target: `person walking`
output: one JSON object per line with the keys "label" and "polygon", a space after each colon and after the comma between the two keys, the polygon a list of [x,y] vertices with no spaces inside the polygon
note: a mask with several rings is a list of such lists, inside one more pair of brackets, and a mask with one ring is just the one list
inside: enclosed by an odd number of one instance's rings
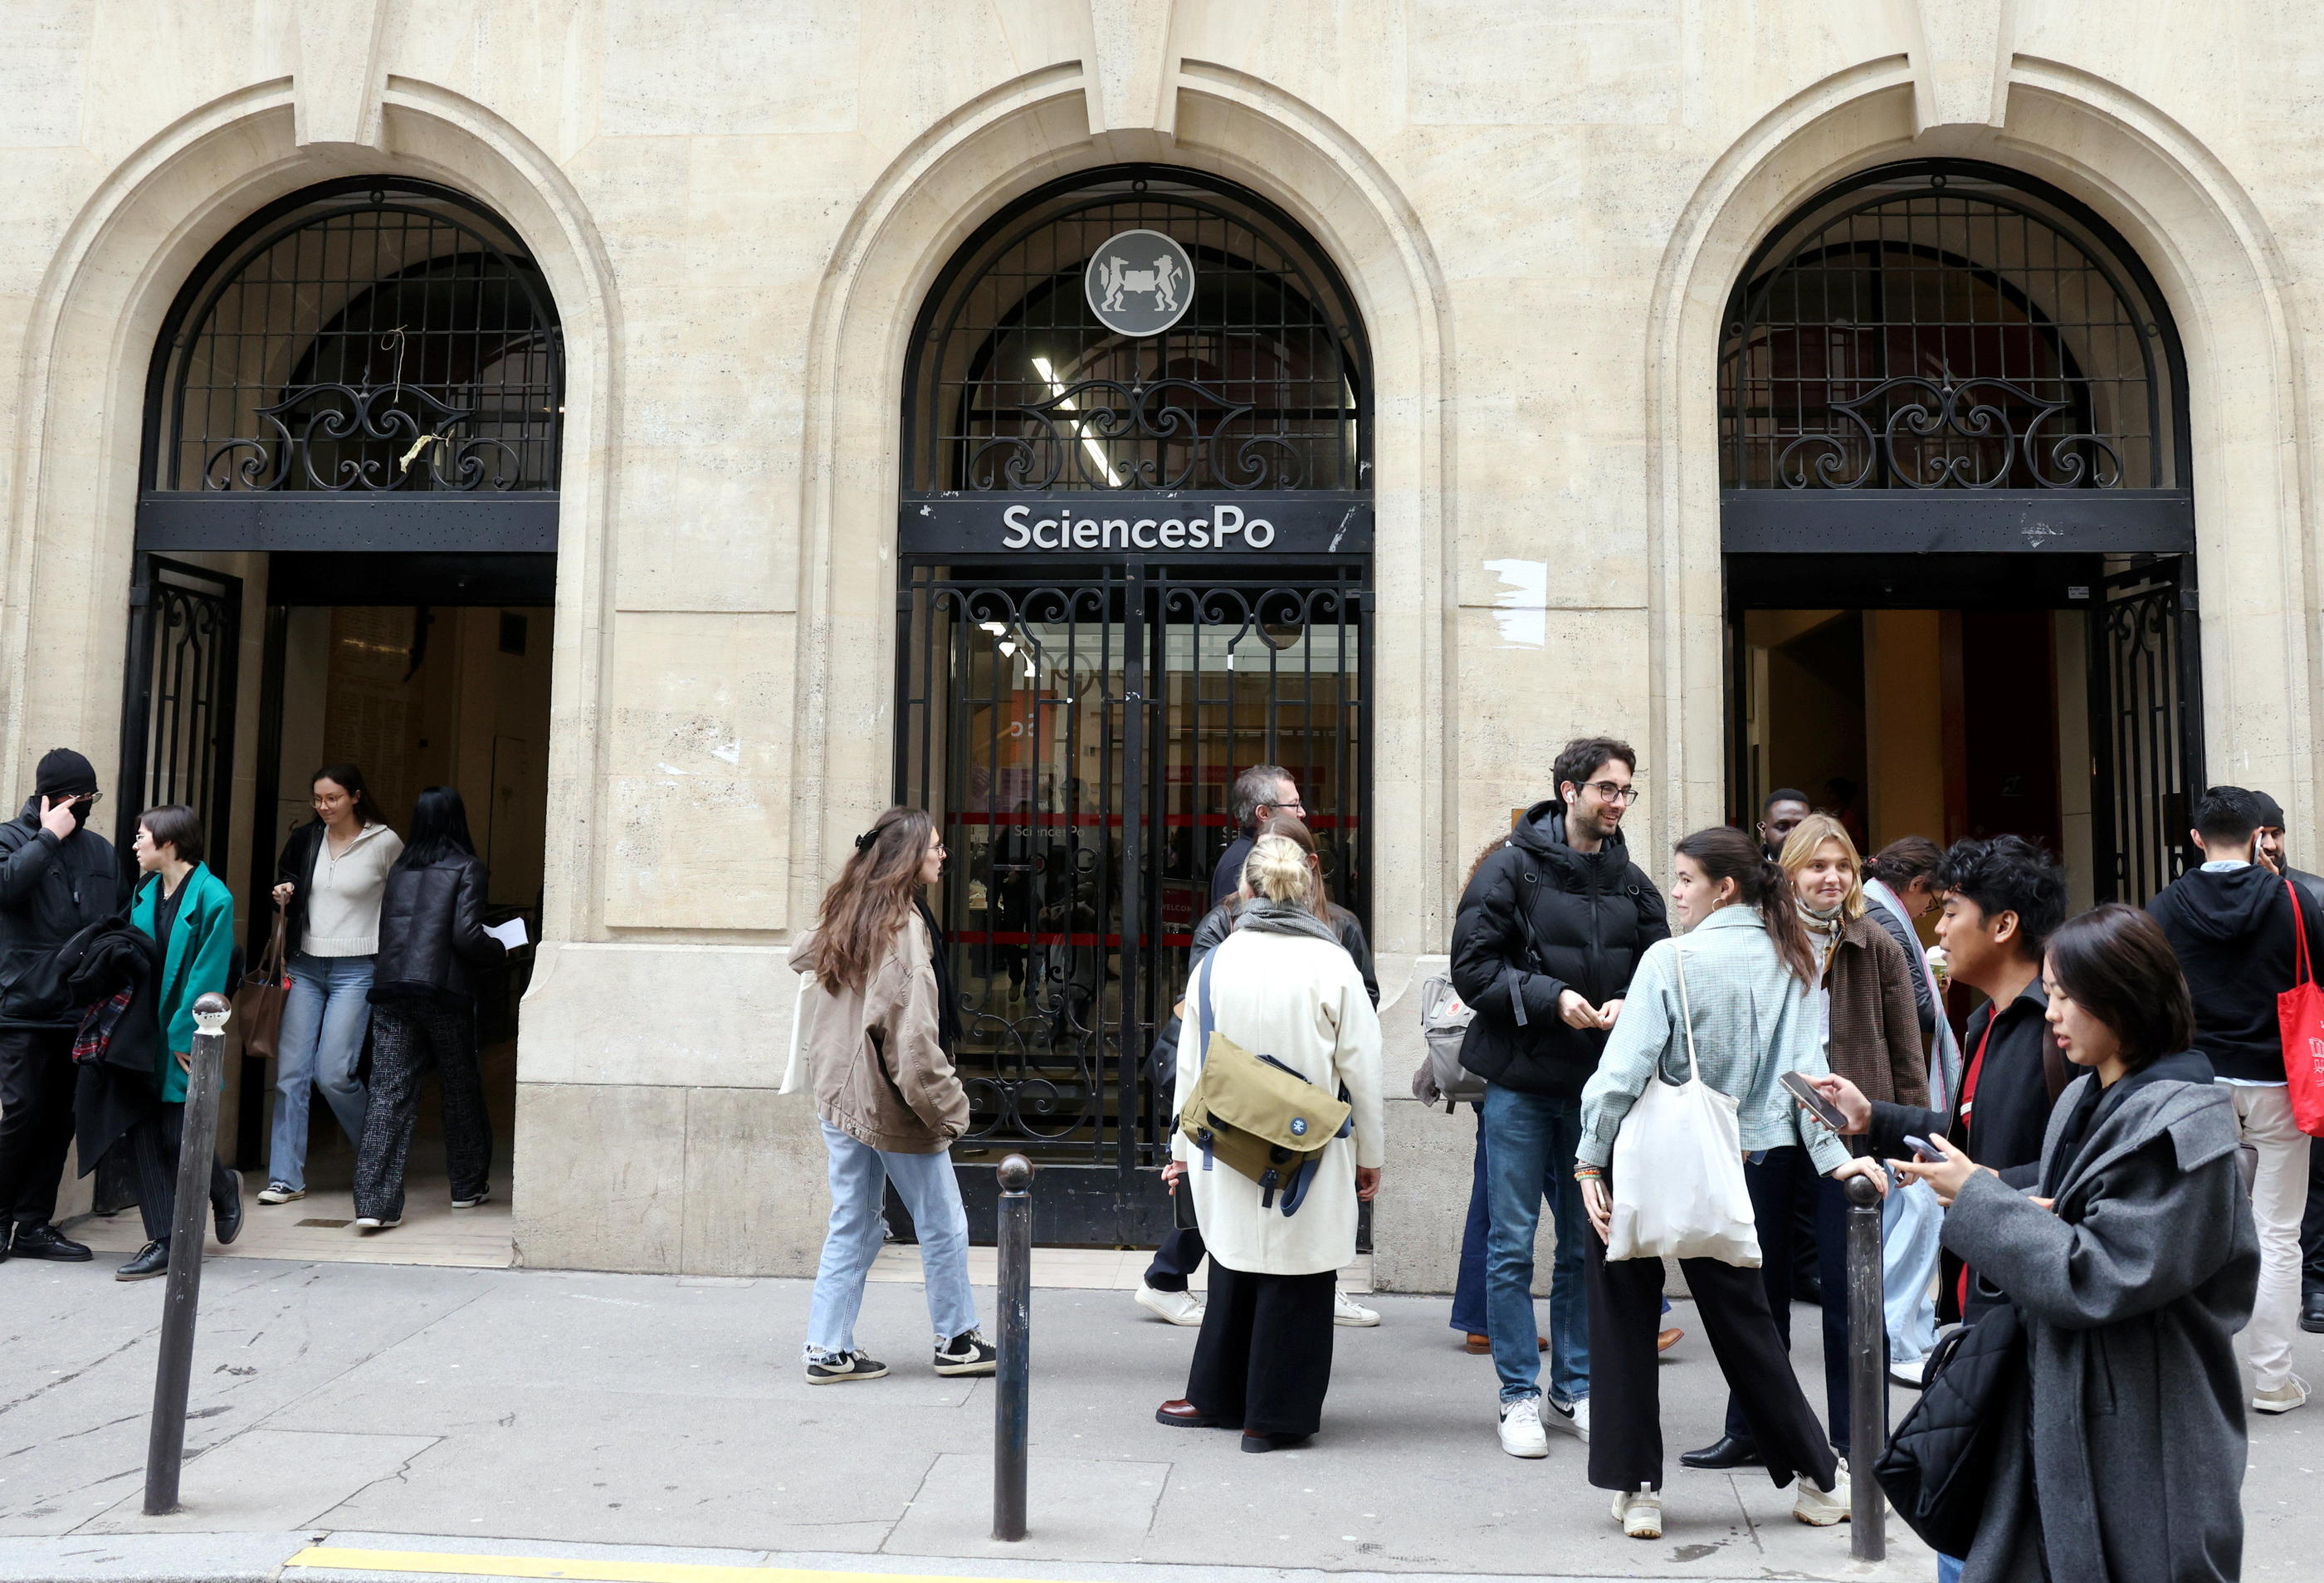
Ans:
{"label": "person walking", "polygon": [[[1665,1271],[1659,1256],[1609,1260],[1614,1147],[1624,1120],[1650,1081],[1683,1082],[1691,1073],[1736,1103],[1740,1147],[1748,1153],[1792,1149],[1810,1156],[1817,1171],[1838,1178],[1881,1171],[1801,1112],[1779,1082],[1783,1072],[1825,1072],[1818,964],[1784,870],[1766,861],[1749,835],[1723,826],[1697,832],[1676,844],[1671,903],[1689,932],[1650,947],[1640,960],[1626,1006],[1582,1094],[1581,1134],[1573,1169],[1593,1235],[1585,1237],[1591,1331],[1589,1482],[1614,1493],[1613,1515],[1630,1537],[1660,1538],[1664,1467],[1655,1339]],[[1778,1486],[1797,1480],[1794,1516],[1826,1527],[1849,1516],[1849,1477],[1798,1385],[1761,1273],[1702,1257],[1680,1261],[1698,1313],[1760,1461]]]}
{"label": "person walking", "polygon": [[1995,1459],[1969,1555],[1941,1563],[1940,1577],[1984,1583],[2034,1578],[2234,1579],[2241,1575],[2247,1438],[2233,1338],[2252,1313],[2264,1256],[2240,1178],[2235,1091],[2213,1083],[2210,1062],[2189,1046],[2198,1017],[2164,931],[2137,909],[2112,903],[2062,924],[2049,939],[2045,967],[2046,1028],[2079,1075],[2060,1101],[2029,1192],[1940,1137],[1929,1139],[1943,1157],[1896,1166],[1947,1203],[1943,1240],[2016,1309],[2024,1328],[2027,1387],[2003,1393]]}
{"label": "person walking", "polygon": [[79,1009],[35,1004],[33,979],[53,951],[83,928],[118,912],[128,892],[123,866],[113,845],[85,826],[101,795],[94,769],[80,753],[60,747],[45,754],[37,765],[34,791],[14,819],[0,826],[0,1263],[10,1257],[84,1263],[93,1257],[88,1246],[64,1237],[52,1222],[73,1131],[74,1065],[71,1053]]}
{"label": "person walking", "polygon": [[[1817,1023],[1824,1069],[1840,1074],[1876,1099],[1918,1107],[1927,1104],[1926,1075],[1908,967],[1899,945],[1868,913],[1856,847],[1839,819],[1816,813],[1797,825],[1787,838],[1782,862],[1803,929],[1817,958]],[[1790,1349],[1794,1236],[1801,1194],[1807,1195],[1813,1210],[1813,1236],[1821,1288],[1831,1300],[1821,1305],[1830,1439],[1843,1460],[1851,1456],[1850,1368],[1846,1291],[1846,1201],[1838,1181],[1818,1168],[1803,1147],[1782,1144],[1745,1165],[1763,1254],[1761,1269],[1772,1317],[1786,1350]],[[1721,1439],[1681,1458],[1690,1467],[1729,1468],[1753,1464],[1758,1454],[1741,1401],[1731,1396]]]}
{"label": "person walking", "polygon": [[[1868,862],[1864,885],[1868,913],[1897,942],[1911,977],[1915,1011],[1919,1019],[1932,1106],[1946,1108],[1959,1078],[1958,1052],[1941,986],[1914,929],[1914,921],[1937,903],[1933,877],[1943,860],[1943,850],[1926,838],[1910,835],[1890,843]],[[1889,1377],[1909,1388],[1920,1388],[1927,1356],[1936,1340],[1934,1287],[1940,1265],[1941,1214],[1932,1192],[1923,1186],[1909,1186],[1886,1195],[1883,1207],[1885,1318],[1890,1355]]]}
{"label": "person walking", "polygon": [[882,1378],[888,1366],[858,1347],[854,1332],[867,1274],[883,1240],[883,1188],[895,1184],[918,1238],[927,1304],[934,1328],[933,1370],[941,1376],[992,1375],[998,1353],[981,1335],[967,1266],[968,1225],[948,1149],[970,1125],[969,1100],[952,1062],[957,1031],[945,942],[923,892],[940,879],[947,852],[927,812],[898,806],[879,816],[825,893],[816,922],[790,949],[790,967],[808,978],[805,1036],[827,1165],[831,1208],[811,1302],[803,1358],[807,1383],[817,1385]]}
{"label": "person walking", "polygon": [[[137,1185],[138,1205],[147,1241],[141,1252],[115,1272],[118,1282],[142,1281],[167,1274],[175,1216],[175,1196],[196,1025],[193,1005],[204,994],[226,994],[230,986],[235,916],[233,894],[206,866],[206,835],[198,816],[187,805],[170,804],[149,810],[139,818],[133,850],[143,878],[134,899],[130,922],[159,945],[162,958],[160,998],[153,1004],[162,1033],[152,1075],[160,1101],[124,1134]],[[240,1176],[211,1155],[208,1193],[219,1243],[234,1243],[244,1221]]]}
{"label": "person walking", "polygon": [[[1955,842],[1936,872],[1935,884],[1944,896],[1936,930],[1952,976],[1989,997],[1968,1020],[1965,1042],[1971,1057],[1950,1108],[1928,1109],[1871,1100],[1848,1078],[1829,1074],[1814,1082],[1846,1118],[1843,1136],[1865,1136],[1880,1158],[1909,1154],[1906,1137],[1947,1137],[2016,1187],[2032,1184],[2056,1097],[2064,1091],[2069,1069],[2047,1026],[2041,968],[2048,939],[2065,919],[2066,886],[2064,871],[2043,851],[2017,836]],[[1941,1319],[1956,1321],[1975,1311],[1978,1295],[1958,1257],[1948,1250],[1941,1257],[1938,1309]]]}
{"label": "person walking", "polygon": [[410,839],[383,881],[372,986],[373,1074],[354,1180],[355,1227],[364,1234],[400,1226],[405,1205],[405,1169],[423,1078],[432,1068],[439,1077],[444,1138],[452,1208],[472,1208],[488,1199],[492,1137],[479,1064],[475,1014],[477,972],[504,961],[507,949],[483,927],[488,891],[487,873],[475,852],[463,801],[456,789],[432,785],[420,791],[412,810]]}
{"label": "person walking", "polygon": [[2292,1370],[2292,1340],[2300,1306],[2301,1228],[2309,1190],[2310,1140],[2294,1123],[2286,1081],[2276,998],[2295,982],[2295,932],[2304,931],[2311,957],[2324,960],[2324,918],[2295,901],[2292,884],[2254,858],[2264,808],[2255,794],[2240,787],[2214,786],[2199,801],[2191,837],[2206,860],[2155,895],[2148,907],[2178,957],[2193,999],[2196,1050],[2208,1059],[2231,1105],[2242,1146],[2256,1162],[2249,1192],[2262,1254],[2259,1283],[2246,1340],[2254,1377],[2251,1406],[2260,1412],[2282,1413],[2305,1404],[2308,1384]]}
{"label": "person walking", "polygon": [[292,830],[281,851],[272,897],[285,919],[285,958],[290,987],[281,1022],[267,1186],[257,1195],[260,1204],[279,1205],[305,1198],[311,1094],[318,1088],[352,1146],[361,1145],[369,1096],[355,1073],[371,1019],[369,998],[378,946],[380,910],[388,873],[403,852],[402,842],[374,809],[360,769],[352,764],[325,766],[310,778],[314,819]]}
{"label": "person walking", "polygon": [[1210,885],[1209,903],[1215,907],[1232,896],[1241,883],[1245,863],[1260,825],[1278,810],[1305,819],[1306,811],[1295,779],[1284,767],[1266,763],[1248,768],[1238,776],[1231,792],[1230,809],[1238,832],[1214,866]]}
{"label": "person walking", "polygon": [[[1488,856],[1462,896],[1451,948],[1452,986],[1474,1014],[1462,1050],[1462,1067],[1488,1079],[1481,1108],[1489,1186],[1487,1286],[1488,1329],[1499,1379],[1498,1434],[1504,1451],[1524,1458],[1547,1456],[1545,1425],[1588,1439],[1591,1426],[1589,1312],[1582,1274],[1587,1224],[1572,1172],[1583,1087],[1596,1068],[1641,954],[1670,932],[1654,882],[1629,859],[1619,824],[1637,797],[1635,753],[1626,743],[1600,736],[1569,741],[1553,763],[1556,796],[1530,807],[1502,850]],[[1532,1291],[1535,1243],[1544,1198],[1551,1202],[1556,1242],[1551,1282],[1550,1380],[1545,1394]]]}
{"label": "person walking", "polygon": [[[1206,1255],[1199,1225],[1175,1227],[1162,1239],[1132,1301],[1174,1326],[1199,1327],[1204,1303],[1189,1290],[1190,1279]],[[1317,845],[1303,820],[1278,810],[1261,821],[1256,833],[1279,835],[1298,845],[1309,867],[1311,885],[1306,906],[1330,927],[1356,966],[1372,1005],[1378,1006],[1379,992],[1369,940],[1355,913],[1329,901]],[[1232,931],[1240,910],[1253,899],[1239,879],[1237,889],[1198,921],[1190,939],[1189,974]],[[1149,1055],[1149,1069],[1157,1093],[1173,1092],[1183,1017],[1174,1010]],[[1379,1324],[1379,1313],[1335,1288],[1333,1322],[1343,1327],[1368,1328]]]}
{"label": "person walking", "polygon": [[[2310,1144],[2308,1186],[2300,1236],[2301,1254],[2300,1326],[2305,1332],[2324,1333],[2324,1151]],[[2278,801],[2267,792],[2254,792],[2260,803],[2262,822],[2255,840],[2259,860],[2298,887],[2302,908],[2324,918],[2324,877],[2292,866],[2285,844],[2285,817]]]}
{"label": "person walking", "polygon": [[1157,1422],[1176,1427],[1240,1428],[1244,1451],[1263,1452],[1304,1443],[1317,1431],[1330,1380],[1336,1273],[1354,1259],[1359,1205],[1379,1192],[1384,1148],[1379,1023],[1356,966],[1331,928],[1311,911],[1312,876],[1304,851],[1286,837],[1263,833],[1254,843],[1243,874],[1253,901],[1238,914],[1234,931],[1206,957],[1189,992],[1194,1044],[1177,1063],[1174,1114],[1185,1114],[1211,1032],[1268,1059],[1351,1106],[1351,1132],[1328,1143],[1297,1202],[1231,1169],[1188,1170],[1195,1151],[1182,1131],[1174,1130],[1166,1177],[1174,1192],[1191,1192],[1211,1259],[1210,1291],[1184,1395],[1157,1408]]}

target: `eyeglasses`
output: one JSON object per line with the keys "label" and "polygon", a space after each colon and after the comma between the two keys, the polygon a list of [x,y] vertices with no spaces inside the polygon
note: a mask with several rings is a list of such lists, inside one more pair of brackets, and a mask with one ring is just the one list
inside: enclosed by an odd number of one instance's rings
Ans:
{"label": "eyeglasses", "polygon": [[1596,792],[1601,800],[1624,805],[1634,803],[1640,796],[1640,790],[1634,785],[1624,785],[1606,780],[1584,783],[1587,789]]}

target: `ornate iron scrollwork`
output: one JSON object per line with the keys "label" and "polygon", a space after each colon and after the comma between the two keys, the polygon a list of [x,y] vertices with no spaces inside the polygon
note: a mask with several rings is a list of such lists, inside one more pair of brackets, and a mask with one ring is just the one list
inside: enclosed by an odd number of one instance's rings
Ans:
{"label": "ornate iron scrollwork", "polygon": [[1230,434],[1255,408],[1190,379],[1167,377],[1142,383],[1093,378],[1062,389],[1044,401],[1019,404],[1025,432],[985,438],[971,452],[965,476],[972,490],[1034,491],[1059,487],[1149,489],[1212,488],[1242,490],[1296,489],[1305,485],[1307,463],[1296,438],[1288,432]]}
{"label": "ornate iron scrollwork", "polygon": [[[453,406],[416,385],[322,384],[300,389],[280,403],[256,410],[269,433],[258,438],[237,438],[215,447],[204,460],[205,490],[383,491],[418,487],[459,492],[514,489],[521,478],[521,463],[516,449],[501,439],[461,433],[475,412]],[[333,454],[340,447],[353,448],[353,454]]]}
{"label": "ornate iron scrollwork", "polygon": [[2072,408],[2069,402],[2047,400],[2015,383],[1985,376],[1957,381],[1914,375],[1885,379],[1854,399],[1829,403],[1837,430],[1803,434],[1791,440],[1776,457],[1776,475],[1784,488],[1857,489],[1869,486],[1921,489],[1997,489],[2016,478],[2049,489],[2116,487],[2122,477],[2122,458],[2108,440],[2093,433],[2050,434],[2043,426]]}

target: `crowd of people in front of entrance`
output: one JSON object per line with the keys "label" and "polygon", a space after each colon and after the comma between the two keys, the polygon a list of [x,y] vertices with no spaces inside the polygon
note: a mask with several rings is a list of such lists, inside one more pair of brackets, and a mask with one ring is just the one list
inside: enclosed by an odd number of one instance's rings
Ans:
{"label": "crowd of people in front of entrance", "polygon": [[[1494,1358],[1498,1441],[1513,1457],[1546,1457],[1551,1430],[1587,1442],[1587,1474],[1628,1535],[1660,1537],[1665,1476],[1655,1357],[1673,1343],[1662,1260],[1617,1251],[1655,1184],[1619,1180],[1626,1127],[1692,1082],[1730,1104],[1748,1204],[1749,1253],[1677,1260],[1731,1397],[1722,1434],[1679,1459],[1702,1469],[1763,1468],[1814,1526],[1849,1515],[1851,1446],[1841,1184],[1862,1176],[1884,1196],[1886,1346],[1893,1379],[1909,1387],[1997,1311],[2020,1328],[2020,1384],[1999,1401],[1973,1528],[1940,1575],[1976,1579],[2082,1575],[2080,1558],[2105,1553],[2135,1575],[2230,1578],[2239,1569],[2246,1413],[2296,1410],[2309,1392],[2289,1365],[2294,1324],[2324,1329],[2324,1301],[2301,1306],[2301,1217],[2311,1203],[2309,1141],[2294,1124],[2275,1007],[2324,944],[2324,882],[2288,866],[2281,810],[2264,794],[2222,785],[2201,795],[2191,833],[2204,858],[2143,910],[2109,903],[2069,919],[2064,871],[2025,839],[1892,840],[1867,862],[1847,822],[1788,790],[1768,799],[1757,833],[1708,828],[1675,843],[1667,888],[1631,858],[1621,827],[1638,793],[1627,745],[1585,737],[1557,756],[1554,791],[1478,859],[1450,941],[1452,983],[1469,1016],[1460,1064],[1484,1082],[1454,1328]],[[1265,764],[1236,783],[1240,837],[1222,856],[1176,1014],[1151,1055],[1155,1082],[1176,1099],[1167,1183],[1181,1227],[1157,1254],[1136,1300],[1161,1319],[1200,1328],[1183,1394],[1157,1409],[1164,1426],[1239,1430],[1247,1452],[1304,1445],[1322,1430],[1335,1326],[1379,1322],[1334,1284],[1354,1256],[1359,1206],[1382,1190],[1382,1056],[1372,970],[1360,924],[1328,901],[1293,777]],[[927,814],[893,809],[862,837],[794,964],[812,978],[807,1051],[828,1150],[834,1205],[804,1356],[807,1379],[824,1384],[885,1375],[853,1334],[865,1273],[881,1240],[881,1183],[895,1180],[918,1232],[939,1374],[991,1373],[966,1273],[966,1222],[946,1152],[968,1125],[943,935],[922,897],[946,855]],[[1205,1065],[1254,1051],[1300,1083],[1330,1134],[1312,1154],[1292,1143],[1237,1169]],[[1826,1370],[1821,1418],[1786,1356],[1797,1298],[1821,1303]],[[1545,1202],[1558,1229],[1545,1335],[1532,1301],[1534,1236]],[[1956,983],[1983,996],[1957,1039],[1946,998]],[[1915,921],[1935,909],[1936,948],[1923,950]],[[1784,1079],[1798,1078],[1834,1120],[1821,1120]],[[1186,1278],[1208,1256],[1206,1299]]]}
{"label": "crowd of people in front of entrance", "polygon": [[[244,986],[246,1004],[271,998],[279,1011],[268,1181],[257,1201],[273,1207],[305,1198],[311,1094],[318,1088],[355,1149],[354,1227],[367,1235],[401,1223],[406,1162],[425,1074],[439,1075],[452,1208],[470,1208],[488,1199],[492,1142],[478,1060],[475,1014],[479,971],[504,959],[505,946],[484,928],[487,884],[458,792],[438,785],[418,794],[405,841],[381,817],[355,765],[328,765],[312,776],[312,819],[290,833],[272,893],[281,963],[271,949],[254,982],[235,972],[235,898],[208,864],[208,835],[193,808],[166,803],[136,815],[128,861],[88,822],[102,794],[88,758],[60,748],[40,760],[33,793],[14,819],[0,826],[0,1257],[87,1263],[94,1254],[53,1223],[69,1151],[86,1177],[111,1157],[126,1163],[147,1243],[115,1275],[134,1282],[167,1273],[198,999]],[[217,1238],[230,1245],[244,1225],[243,1176],[212,1159],[208,1185]]]}

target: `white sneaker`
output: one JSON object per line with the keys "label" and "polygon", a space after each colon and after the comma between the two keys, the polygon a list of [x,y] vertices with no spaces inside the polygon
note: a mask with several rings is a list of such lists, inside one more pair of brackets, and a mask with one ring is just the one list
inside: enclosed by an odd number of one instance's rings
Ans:
{"label": "white sneaker", "polygon": [[2310,1392],[2305,1382],[2297,1375],[2287,1375],[2283,1384],[2271,1391],[2255,1393],[2251,1399],[2251,1406],[2255,1411],[2273,1414],[2287,1412],[2306,1404]]}
{"label": "white sneaker", "polygon": [[1923,1387],[1927,1360],[1925,1356],[1905,1361],[1892,1361],[1886,1370],[1891,1382],[1904,1388],[1918,1391]]}
{"label": "white sneaker", "polygon": [[1171,1291],[1156,1289],[1142,1282],[1133,1298],[1138,1304],[1172,1325],[1198,1328],[1203,1322],[1204,1302],[1186,1291]]}
{"label": "white sneaker", "polygon": [[1662,1502],[1659,1491],[1642,1486],[1637,1491],[1617,1491],[1613,1497],[1612,1514],[1621,1524],[1626,1536],[1637,1539],[1654,1540],[1663,1537]]}
{"label": "white sneaker", "polygon": [[1801,1523],[1815,1526],[1831,1526],[1850,1519],[1851,1512],[1851,1483],[1847,1459],[1838,1460],[1833,1488],[1828,1491],[1820,1489],[1803,1475],[1795,1479],[1795,1500],[1792,1514]]}
{"label": "white sneaker", "polygon": [[1333,1321],[1336,1325],[1359,1328],[1378,1326],[1381,1321],[1378,1311],[1365,1307],[1354,1301],[1346,1291],[1335,1290]]}
{"label": "white sneaker", "polygon": [[1545,1395],[1538,1399],[1545,1410],[1539,1416],[1545,1428],[1555,1428],[1574,1435],[1586,1445],[1590,1437],[1590,1405],[1588,1397],[1577,1399],[1570,1408],[1562,1406]]}
{"label": "white sneaker", "polygon": [[362,1232],[376,1231],[396,1227],[401,1224],[401,1217],[385,1218],[375,1217],[358,1217],[352,1223],[353,1227]]}
{"label": "white sneaker", "polygon": [[1548,1448],[1540,1415],[1541,1397],[1534,1396],[1501,1404],[1499,1432],[1501,1447],[1508,1455],[1526,1458],[1540,1458],[1548,1456]]}

